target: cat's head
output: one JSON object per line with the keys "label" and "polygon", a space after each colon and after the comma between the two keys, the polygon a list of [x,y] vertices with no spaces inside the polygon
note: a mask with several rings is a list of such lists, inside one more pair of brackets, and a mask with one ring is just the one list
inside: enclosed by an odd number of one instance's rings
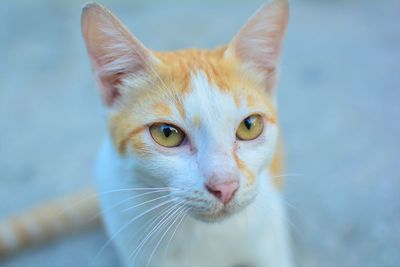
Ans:
{"label": "cat's head", "polygon": [[225,217],[248,205],[256,195],[260,176],[268,167],[274,154],[278,136],[277,116],[274,96],[277,77],[276,71],[282,41],[288,18],[288,5],[286,0],[275,0],[257,11],[227,46],[211,50],[198,50],[192,49],[173,52],[155,52],[148,49],[125,28],[122,23],[107,10],[95,3],[85,7],[82,18],[82,30],[106,110],[109,130],[114,147],[120,157],[128,162],[137,179],[148,186],[171,188],[170,195],[175,203],[181,203],[191,208],[191,215],[209,221]]}

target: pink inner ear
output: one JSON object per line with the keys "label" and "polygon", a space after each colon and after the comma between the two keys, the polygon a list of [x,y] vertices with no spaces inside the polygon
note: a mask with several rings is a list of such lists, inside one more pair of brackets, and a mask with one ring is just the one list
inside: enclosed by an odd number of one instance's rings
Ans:
{"label": "pink inner ear", "polygon": [[107,77],[100,81],[101,77],[97,78],[99,79],[98,85],[99,83],[100,91],[104,104],[108,106],[111,106],[120,95],[120,93],[118,89],[118,85],[120,84],[121,80],[121,73],[119,73],[114,76],[116,77]]}
{"label": "pink inner ear", "polygon": [[126,28],[120,21],[105,8],[97,4],[89,4],[84,9],[82,15],[82,31],[90,57],[94,71],[96,75],[103,101],[107,106],[111,106],[120,95],[118,87],[124,77],[128,75],[136,75],[146,70],[148,65],[155,62],[150,51],[143,46]]}
{"label": "pink inner ear", "polygon": [[274,0],[269,4],[262,7],[252,16],[235,37],[232,41],[229,48],[240,60],[255,67],[265,73],[270,73],[276,68],[279,58],[280,50],[287,24],[288,18],[288,4],[286,0]]}

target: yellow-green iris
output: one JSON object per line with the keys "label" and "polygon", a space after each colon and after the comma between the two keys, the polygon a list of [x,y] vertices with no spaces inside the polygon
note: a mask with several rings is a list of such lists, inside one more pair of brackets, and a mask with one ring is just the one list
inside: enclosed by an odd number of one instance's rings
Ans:
{"label": "yellow-green iris", "polygon": [[262,116],[258,115],[251,115],[243,120],[240,124],[237,130],[236,135],[238,139],[243,140],[252,140],[256,138],[262,133],[264,126]]}
{"label": "yellow-green iris", "polygon": [[176,147],[180,145],[183,141],[185,137],[185,135],[182,130],[181,131],[178,127],[167,124],[159,123],[157,124],[153,124],[150,128],[150,132],[153,139],[160,145],[166,147]]}

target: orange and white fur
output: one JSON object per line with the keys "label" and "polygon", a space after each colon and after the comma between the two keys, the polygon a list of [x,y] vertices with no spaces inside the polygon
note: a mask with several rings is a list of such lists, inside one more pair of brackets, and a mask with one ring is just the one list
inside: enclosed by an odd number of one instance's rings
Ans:
{"label": "orange and white fur", "polygon": [[[98,4],[87,4],[82,13],[82,30],[104,105],[105,118],[109,130],[100,151],[97,163],[96,180],[103,217],[110,239],[126,266],[139,267],[151,266],[156,267],[292,267],[285,214],[280,189],[281,156],[275,94],[280,50],[288,18],[288,0],[274,0],[257,11],[228,45],[212,50],[189,49],[171,52],[155,52],[145,47],[114,15]],[[109,245],[105,243],[99,252]]]}

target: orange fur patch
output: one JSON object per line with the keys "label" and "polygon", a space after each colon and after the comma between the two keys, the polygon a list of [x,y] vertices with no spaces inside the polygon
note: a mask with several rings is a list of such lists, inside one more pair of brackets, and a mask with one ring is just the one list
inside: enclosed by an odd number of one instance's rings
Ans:
{"label": "orange fur patch", "polygon": [[145,142],[142,141],[142,137],[140,135],[133,138],[132,139],[132,147],[137,154],[144,158],[149,156],[151,154],[145,143]]}
{"label": "orange fur patch", "polygon": [[[57,229],[67,229],[71,224],[71,218],[68,217],[66,212],[63,212],[61,207],[56,202],[51,202],[46,205],[33,211],[30,217],[32,218],[32,222],[39,226],[41,233],[41,239],[48,240],[52,238],[57,235]],[[57,214],[56,218],[53,214]]]}
{"label": "orange fur patch", "polygon": [[129,134],[123,139],[118,142],[118,150],[120,154],[125,154],[126,152],[127,144],[131,142],[134,144],[136,144],[135,148],[139,148],[141,146],[139,145],[140,141],[138,137],[136,136],[144,130],[144,127],[138,127],[129,132]]}
{"label": "orange fur patch", "polygon": [[277,147],[270,166],[269,167],[269,171],[272,177],[272,181],[276,188],[280,190],[282,190],[284,185],[284,177],[280,176],[283,174],[284,166],[284,155],[283,144],[282,140],[279,140]]}
{"label": "orange fur patch", "polygon": [[256,177],[255,176],[255,175],[246,165],[237,155],[234,151],[233,154],[233,156],[235,161],[237,165],[239,170],[245,175],[247,184],[250,185],[254,183]]}
{"label": "orange fur patch", "polygon": [[163,103],[158,103],[156,104],[155,104],[153,109],[156,115],[161,116],[159,117],[168,116],[172,115],[172,113],[171,109],[167,104]]}
{"label": "orange fur patch", "polygon": [[247,106],[250,108],[254,108],[256,103],[256,100],[254,96],[252,95],[247,95],[247,99],[246,97],[247,102]]}
{"label": "orange fur patch", "polygon": [[12,218],[11,221],[11,226],[14,232],[17,236],[19,242],[19,246],[22,247],[26,247],[30,245],[32,240],[31,239],[29,232],[26,228],[18,218]]}

